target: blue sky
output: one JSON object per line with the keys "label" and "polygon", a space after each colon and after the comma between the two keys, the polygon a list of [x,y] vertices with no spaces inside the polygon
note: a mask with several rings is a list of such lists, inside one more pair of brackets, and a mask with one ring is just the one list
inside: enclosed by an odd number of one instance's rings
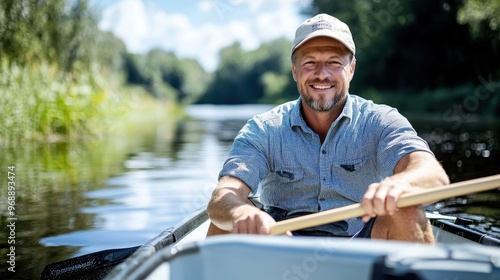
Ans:
{"label": "blue sky", "polygon": [[101,20],[99,26],[102,30],[111,31],[125,43],[129,52],[136,53],[145,53],[151,49],[156,47],[175,52],[180,57],[196,58],[206,70],[211,71],[215,69],[218,61],[218,53],[220,49],[233,43],[238,40],[244,49],[249,50],[257,48],[261,43],[281,37],[285,37],[292,40],[296,28],[305,18],[300,12],[301,8],[310,1],[306,0],[159,0],[95,0],[94,5],[101,10]]}

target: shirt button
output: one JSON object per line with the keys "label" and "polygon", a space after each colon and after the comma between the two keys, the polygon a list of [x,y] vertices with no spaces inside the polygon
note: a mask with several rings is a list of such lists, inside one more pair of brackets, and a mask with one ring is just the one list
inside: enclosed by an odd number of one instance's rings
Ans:
{"label": "shirt button", "polygon": [[322,154],[326,154],[328,152],[326,150],[322,150]]}

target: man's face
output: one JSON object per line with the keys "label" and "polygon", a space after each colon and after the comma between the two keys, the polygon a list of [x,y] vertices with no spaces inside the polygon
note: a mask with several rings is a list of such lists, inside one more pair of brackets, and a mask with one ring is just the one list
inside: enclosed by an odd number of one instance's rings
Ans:
{"label": "man's face", "polygon": [[355,60],[351,61],[351,55],[347,48],[340,42],[331,38],[325,37],[318,37],[310,40],[305,43],[296,50],[295,59],[292,65],[292,74],[297,83],[298,89],[305,103],[315,111],[328,111],[342,105],[348,91],[350,82],[354,74],[355,66]]}

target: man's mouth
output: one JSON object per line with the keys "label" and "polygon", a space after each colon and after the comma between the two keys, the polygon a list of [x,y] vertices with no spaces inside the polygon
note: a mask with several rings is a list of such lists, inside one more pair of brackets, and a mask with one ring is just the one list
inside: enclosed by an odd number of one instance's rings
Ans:
{"label": "man's mouth", "polygon": [[333,88],[333,85],[311,85],[311,87],[313,87],[315,89],[323,90]]}

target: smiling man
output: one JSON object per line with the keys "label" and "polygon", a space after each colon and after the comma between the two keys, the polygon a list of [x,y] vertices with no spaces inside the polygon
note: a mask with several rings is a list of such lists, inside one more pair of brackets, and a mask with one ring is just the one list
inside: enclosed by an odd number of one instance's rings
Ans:
{"label": "smiling man", "polygon": [[[398,209],[396,203],[401,194],[422,188],[433,187],[449,183],[448,177],[429,149],[427,143],[419,137],[408,121],[392,107],[377,104],[349,93],[349,85],[354,75],[356,66],[355,47],[348,25],[329,15],[320,14],[303,22],[296,31],[292,54],[292,74],[300,94],[299,99],[281,105],[268,112],[253,117],[241,130],[235,139],[230,153],[219,175],[219,183],[214,191],[207,210],[212,223],[208,235],[227,233],[269,234],[270,227],[277,221],[358,203],[362,204],[367,214],[362,217],[301,230],[288,234],[314,236],[332,236],[388,239],[434,243],[433,233],[421,206]],[[264,209],[259,209],[249,202],[248,197],[258,194]]]}

